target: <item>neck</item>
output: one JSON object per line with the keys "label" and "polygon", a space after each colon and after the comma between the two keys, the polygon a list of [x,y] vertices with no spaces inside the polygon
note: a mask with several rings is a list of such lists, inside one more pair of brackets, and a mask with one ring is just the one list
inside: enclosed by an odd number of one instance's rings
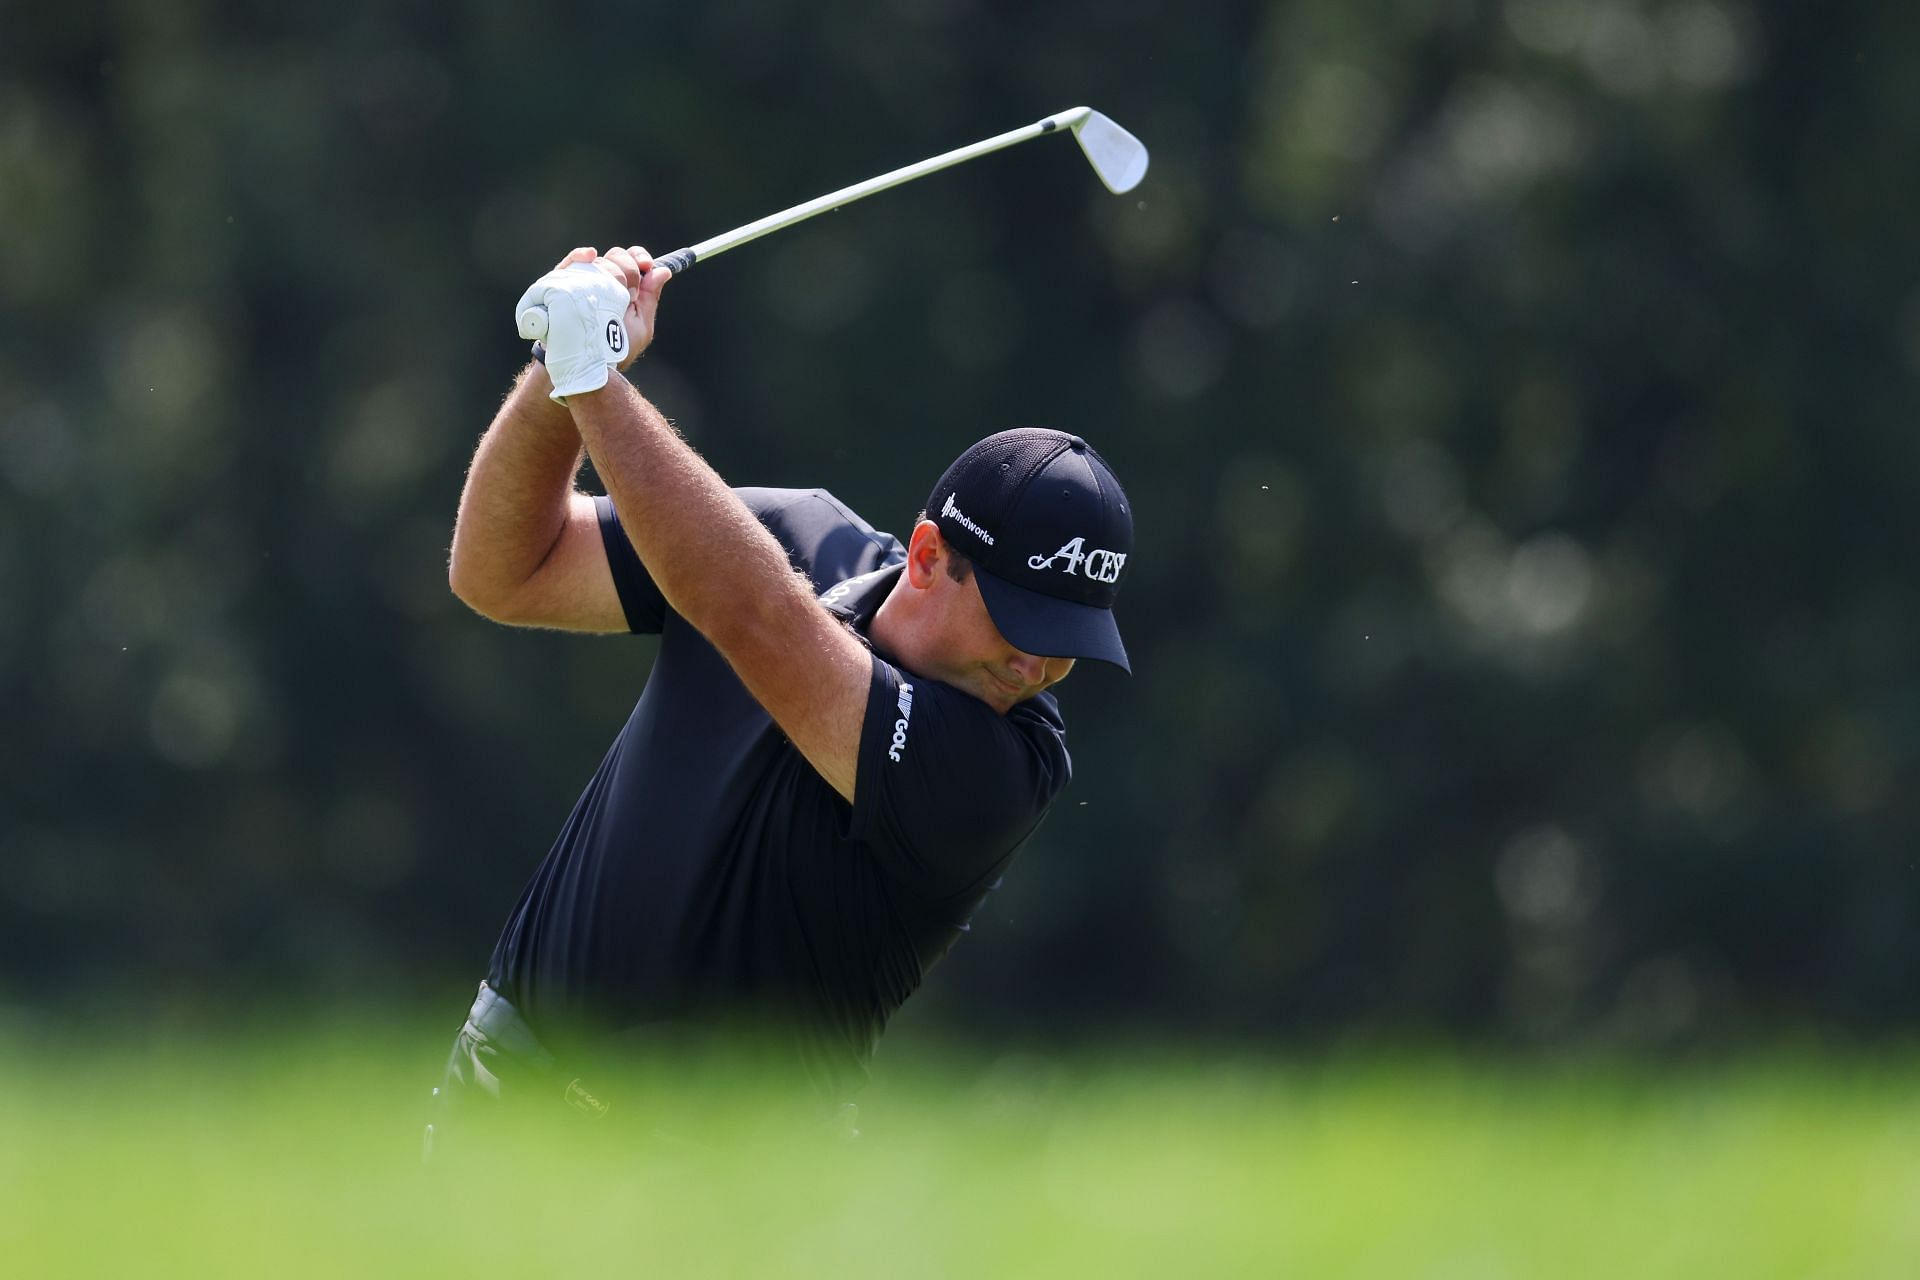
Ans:
{"label": "neck", "polygon": [[877,610],[868,630],[868,636],[873,645],[895,660],[900,666],[917,675],[925,675],[920,629],[914,624],[912,604],[908,597],[910,591],[904,571]]}

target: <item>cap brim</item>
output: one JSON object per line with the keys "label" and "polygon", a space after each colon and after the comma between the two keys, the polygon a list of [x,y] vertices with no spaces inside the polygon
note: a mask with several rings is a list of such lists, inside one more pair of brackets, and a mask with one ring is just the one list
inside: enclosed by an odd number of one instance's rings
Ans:
{"label": "cap brim", "polygon": [[1008,582],[976,566],[975,576],[988,613],[1003,637],[1016,648],[1033,656],[1089,659],[1109,663],[1130,674],[1130,663],[1111,610],[1059,599]]}

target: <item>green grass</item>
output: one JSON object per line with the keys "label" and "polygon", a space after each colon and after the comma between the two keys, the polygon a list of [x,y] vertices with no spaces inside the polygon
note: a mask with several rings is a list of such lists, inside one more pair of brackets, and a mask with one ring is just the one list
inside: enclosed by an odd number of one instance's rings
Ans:
{"label": "green grass", "polygon": [[[1920,1064],[1911,1058],[1773,1056],[1709,1068],[1535,1068],[1433,1055],[1360,1055],[1310,1062],[1143,1054],[984,1059],[932,1069],[933,1053],[894,1055],[863,1107],[863,1137],[851,1145],[770,1116],[758,1090],[714,1066],[625,1103],[626,1125],[506,1115],[491,1141],[423,1175],[416,1162],[425,1101],[442,1046],[340,1027],[293,1054],[281,1039],[28,1056],[18,1041],[0,1042],[0,1274],[12,1277],[781,1275],[785,1276],[1908,1277],[1920,1269]],[[653,1136],[648,1096],[698,1121],[673,1140]]]}

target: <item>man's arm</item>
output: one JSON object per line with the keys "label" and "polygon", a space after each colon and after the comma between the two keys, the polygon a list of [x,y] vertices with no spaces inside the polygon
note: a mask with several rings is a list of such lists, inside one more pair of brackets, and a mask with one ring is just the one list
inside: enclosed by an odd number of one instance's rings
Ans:
{"label": "man's arm", "polygon": [[809,581],[791,565],[785,550],[715,472],[674,431],[661,414],[622,378],[613,378],[603,390],[569,397],[568,407],[620,515],[622,527],[670,607],[700,631],[728,661],[742,682],[819,773],[847,800],[853,798],[859,740],[872,672],[870,654],[818,601]]}
{"label": "man's arm", "polygon": [[[603,389],[568,395],[567,407],[617,510],[625,533],[669,606],[693,626],[726,658],[743,683],[824,779],[849,801],[854,795],[858,747],[872,673],[869,651],[818,602],[810,582],[790,564],[786,551],[723,481],[624,378],[611,377]],[[635,354],[650,342],[654,310],[670,272],[654,269],[644,250],[611,250],[606,258],[628,286],[634,303],[626,318]]]}
{"label": "man's arm", "polygon": [[548,398],[552,387],[543,365],[531,364],[523,372],[479,444],[461,496],[449,565],[449,583],[455,595],[479,613],[503,623],[597,632],[625,631],[628,626],[608,567],[592,499],[572,488],[583,457],[580,437],[566,409]]}

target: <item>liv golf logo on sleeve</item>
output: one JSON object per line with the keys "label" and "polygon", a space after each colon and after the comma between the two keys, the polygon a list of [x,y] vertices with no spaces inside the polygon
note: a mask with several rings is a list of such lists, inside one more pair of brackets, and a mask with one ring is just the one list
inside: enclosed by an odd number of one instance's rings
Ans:
{"label": "liv golf logo on sleeve", "polygon": [[901,762],[911,716],[913,696],[913,686],[907,682],[902,682],[899,690],[897,704],[900,715],[894,727],[889,755],[891,761],[897,763]]}

